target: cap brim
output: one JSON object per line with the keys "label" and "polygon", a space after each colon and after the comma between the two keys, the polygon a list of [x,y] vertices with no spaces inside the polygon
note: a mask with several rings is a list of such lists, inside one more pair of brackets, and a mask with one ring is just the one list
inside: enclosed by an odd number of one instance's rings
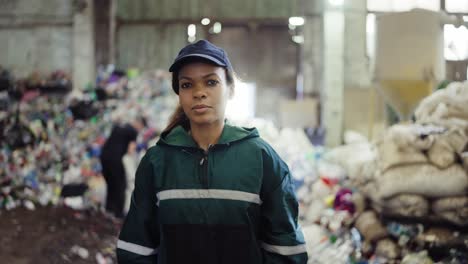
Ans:
{"label": "cap brim", "polygon": [[214,63],[215,64],[222,67],[227,67],[227,65],[221,61],[214,57],[208,55],[202,54],[198,54],[194,53],[196,54],[191,54],[187,55],[177,58],[175,62],[170,66],[169,71],[172,72],[176,71],[182,64],[186,59],[191,58],[197,57],[202,58]]}

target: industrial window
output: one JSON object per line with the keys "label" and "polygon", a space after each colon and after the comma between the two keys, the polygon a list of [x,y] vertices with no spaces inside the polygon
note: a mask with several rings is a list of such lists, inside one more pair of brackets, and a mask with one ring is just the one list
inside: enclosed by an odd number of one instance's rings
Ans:
{"label": "industrial window", "polygon": [[444,55],[446,60],[450,60],[457,61],[464,60],[468,59],[468,29],[464,26],[458,27],[458,28],[453,25],[444,25]]}
{"label": "industrial window", "polygon": [[[411,9],[418,8],[426,9],[434,11],[440,11],[440,0],[367,0],[367,6],[368,10],[372,12],[399,12],[410,11]],[[457,2],[460,0],[452,0],[452,2]],[[467,2],[466,0],[462,2]],[[468,7],[466,4],[465,7]],[[449,2],[451,1],[446,0]]]}
{"label": "industrial window", "polygon": [[468,13],[468,0],[446,0],[445,6],[447,11],[447,12],[460,13]]}
{"label": "industrial window", "polygon": [[[376,39],[375,41],[376,35],[376,15],[374,14],[369,14],[367,15],[366,28],[366,42],[367,54],[371,60],[372,63],[373,61],[375,57],[375,47]],[[370,65],[373,66],[372,64]]]}

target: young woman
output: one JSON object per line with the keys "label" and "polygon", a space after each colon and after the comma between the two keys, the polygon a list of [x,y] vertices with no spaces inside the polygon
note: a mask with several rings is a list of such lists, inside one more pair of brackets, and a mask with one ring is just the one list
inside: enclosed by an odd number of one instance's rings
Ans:
{"label": "young woman", "polygon": [[172,87],[179,97],[180,105],[156,146],[149,149],[138,167],[131,206],[121,231],[117,245],[117,255],[119,263],[201,263],[205,264],[288,263],[307,263],[307,256],[304,239],[297,221],[298,207],[288,167],[268,144],[260,138],[257,130],[237,127],[225,123],[225,111],[227,100],[233,94],[234,82],[232,66],[224,50],[205,40],[201,40],[182,49],[170,69],[173,74]]}

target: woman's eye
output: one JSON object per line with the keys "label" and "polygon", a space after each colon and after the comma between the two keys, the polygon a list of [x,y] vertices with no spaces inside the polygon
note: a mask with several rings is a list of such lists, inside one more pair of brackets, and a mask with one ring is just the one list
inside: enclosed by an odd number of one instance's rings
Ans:
{"label": "woman's eye", "polygon": [[180,88],[185,89],[190,87],[190,83],[182,83],[181,85],[180,83]]}
{"label": "woman's eye", "polygon": [[219,82],[216,80],[208,80],[207,83],[209,86],[214,86],[218,84]]}

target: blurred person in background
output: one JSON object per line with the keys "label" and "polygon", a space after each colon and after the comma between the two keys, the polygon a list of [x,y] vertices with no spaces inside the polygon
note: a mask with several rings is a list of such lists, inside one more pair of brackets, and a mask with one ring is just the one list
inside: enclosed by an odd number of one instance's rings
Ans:
{"label": "blurred person in background", "polygon": [[143,130],[147,126],[145,117],[139,116],[134,119],[131,123],[119,124],[114,124],[110,134],[103,146],[100,157],[102,168],[102,172],[107,185],[106,208],[107,212],[112,213],[116,218],[124,218],[125,191],[127,186],[127,179],[125,170],[122,159],[126,153],[134,153],[136,150],[136,140],[139,132]]}
{"label": "blurred person in background", "polygon": [[268,143],[261,139],[256,129],[236,127],[225,122],[226,103],[234,91],[233,70],[225,51],[205,40],[201,40],[182,49],[170,68],[172,74],[172,88],[179,97],[179,105],[157,144],[146,152],[137,169],[134,189],[130,207],[117,242],[117,257],[119,263],[201,263],[205,264],[292,263],[306,263],[308,259],[303,235],[298,223],[298,205],[289,168]]}

